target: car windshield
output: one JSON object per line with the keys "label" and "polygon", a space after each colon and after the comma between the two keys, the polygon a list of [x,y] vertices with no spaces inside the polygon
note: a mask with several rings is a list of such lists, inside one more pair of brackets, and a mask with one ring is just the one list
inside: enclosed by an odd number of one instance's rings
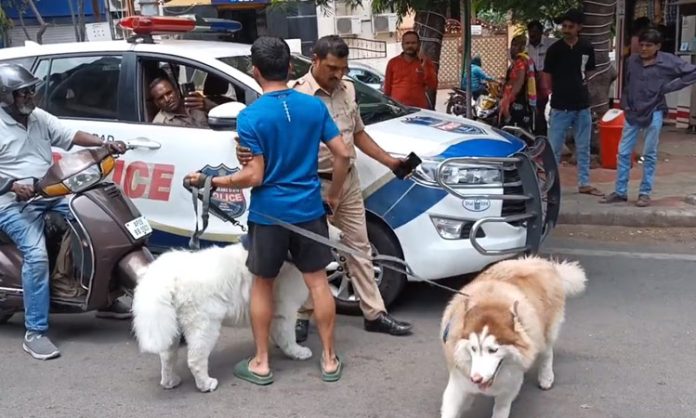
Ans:
{"label": "car windshield", "polygon": [[[365,124],[372,124],[396,118],[417,112],[419,110],[403,106],[375,89],[353,78],[356,91],[356,97],[360,110],[361,116]],[[291,61],[292,69],[291,79],[296,79],[301,77],[308,73],[311,65],[311,60],[304,56],[294,54]],[[217,58],[221,61],[251,76],[252,76],[251,56],[236,56],[230,57]]]}

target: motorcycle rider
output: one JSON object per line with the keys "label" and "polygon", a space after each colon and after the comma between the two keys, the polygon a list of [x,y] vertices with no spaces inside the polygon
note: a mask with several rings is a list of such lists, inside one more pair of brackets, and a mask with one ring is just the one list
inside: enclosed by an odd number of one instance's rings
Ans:
{"label": "motorcycle rider", "polygon": [[[16,64],[1,64],[0,72],[0,176],[17,179],[10,192],[0,197],[0,228],[15,244],[23,256],[22,277],[26,332],[22,348],[33,357],[42,360],[58,357],[60,352],[47,336],[50,301],[49,264],[44,233],[44,215],[50,211],[69,217],[69,209],[65,198],[41,199],[25,204],[34,194],[33,179],[40,178],[46,173],[52,163],[52,145],[68,150],[74,145],[89,147],[107,146],[114,153],[125,153],[125,143],[118,141],[104,144],[98,137],[64,126],[59,119],[36,106],[34,99],[36,87],[41,81],[25,68]],[[130,318],[130,307],[117,300],[111,306],[97,313],[98,317],[122,319]]]}

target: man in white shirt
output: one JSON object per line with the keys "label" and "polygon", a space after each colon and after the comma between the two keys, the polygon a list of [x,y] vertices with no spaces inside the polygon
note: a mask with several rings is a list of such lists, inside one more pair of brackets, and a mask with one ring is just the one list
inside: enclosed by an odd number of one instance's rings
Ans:
{"label": "man in white shirt", "polygon": [[[69,216],[68,204],[64,198],[36,200],[27,205],[26,201],[34,195],[34,187],[31,178],[42,178],[52,163],[52,146],[68,150],[74,145],[89,147],[108,146],[111,151],[121,153],[125,152],[125,144],[119,141],[104,143],[95,136],[63,125],[58,118],[36,107],[34,100],[35,86],[41,81],[23,67],[16,64],[1,64],[0,69],[0,177],[17,179],[10,192],[0,196],[0,230],[12,240],[22,254],[22,283],[24,299],[26,333],[22,348],[36,359],[47,360],[59,356],[59,351],[47,336],[50,301],[49,264],[44,234],[44,213],[53,212]],[[129,308],[117,300],[112,306],[100,312],[98,316],[122,319],[130,318]]]}
{"label": "man in white shirt", "polygon": [[530,57],[536,65],[537,70],[541,73],[544,69],[544,62],[547,49],[556,41],[543,35],[544,31],[543,25],[538,21],[533,21],[528,23],[527,27],[528,35],[528,39],[527,50]]}

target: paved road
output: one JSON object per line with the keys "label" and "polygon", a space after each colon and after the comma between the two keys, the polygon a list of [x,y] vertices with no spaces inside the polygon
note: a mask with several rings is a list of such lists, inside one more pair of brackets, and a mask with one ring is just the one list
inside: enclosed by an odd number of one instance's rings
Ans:
{"label": "paved road", "polygon": [[[52,333],[64,353],[61,359],[46,363],[34,361],[20,350],[21,316],[0,329],[0,417],[400,417],[436,417],[447,376],[437,335],[439,318],[449,296],[426,285],[410,285],[394,313],[415,323],[416,335],[402,339],[364,333],[359,318],[340,317],[336,343],[348,362],[343,381],[337,384],[320,383],[317,361],[293,362],[274,354],[276,384],[261,389],[236,380],[231,373],[234,362],[252,352],[251,333],[247,330],[226,330],[212,357],[212,374],[220,380],[220,388],[213,394],[198,394],[181,357],[179,364],[184,380],[182,387],[167,392],[158,388],[159,361],[157,356],[138,354],[128,323],[97,320],[90,314],[79,316],[55,316]],[[695,255],[677,253],[685,248],[648,248],[644,243],[603,245],[583,239],[560,237],[549,243],[548,252],[566,251],[583,262],[591,281],[585,296],[569,303],[566,322],[556,352],[556,385],[549,393],[537,390],[531,373],[513,409],[513,418],[672,417],[696,417],[696,395],[693,378],[696,373],[696,346]],[[480,399],[467,417],[482,418],[490,416],[491,401]],[[310,346],[318,353],[317,335],[310,335]],[[458,286],[465,282],[461,279],[447,281]]]}

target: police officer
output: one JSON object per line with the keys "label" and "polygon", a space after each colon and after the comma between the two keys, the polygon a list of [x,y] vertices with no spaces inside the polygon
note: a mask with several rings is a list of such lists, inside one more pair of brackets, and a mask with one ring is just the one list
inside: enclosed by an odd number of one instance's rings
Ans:
{"label": "police officer", "polygon": [[[15,179],[43,178],[52,163],[52,145],[67,150],[74,145],[89,147],[104,146],[103,142],[95,136],[64,126],[58,118],[36,107],[34,100],[35,89],[40,80],[23,67],[15,64],[1,64],[0,69],[0,167],[0,176]],[[34,194],[32,180],[18,180],[13,184],[11,192],[0,196],[0,228],[15,244],[23,256],[22,277],[26,332],[22,348],[36,359],[45,360],[59,356],[59,351],[47,336],[50,299],[49,272],[49,263],[44,234],[44,213],[55,212],[68,217],[69,211],[66,199],[41,199],[25,204]],[[130,307],[116,300],[112,306],[97,313],[99,317],[122,319],[131,318]],[[124,153],[126,144],[120,142],[111,142],[107,145],[112,152]]]}
{"label": "police officer", "polygon": [[[331,223],[343,231],[345,243],[349,246],[370,255],[371,247],[367,233],[364,202],[357,171],[353,165],[356,157],[355,146],[364,153],[394,171],[400,167],[403,161],[391,156],[378,146],[365,131],[356,100],[355,89],[352,83],[344,77],[348,69],[349,47],[339,36],[331,35],[318,39],[313,50],[313,64],[309,72],[300,79],[290,82],[290,87],[298,91],[321,98],[327,106],[341,133],[342,139],[349,147],[351,154],[351,167]],[[387,313],[385,305],[374,277],[373,265],[369,260],[348,256],[348,267],[353,287],[360,300],[360,307],[365,318],[364,325],[367,331],[385,333],[398,336],[410,334],[412,327],[409,323],[397,320]],[[322,194],[325,195],[332,180],[332,155],[326,146],[322,146],[319,155],[319,176],[322,180]],[[313,310],[309,299],[298,313],[296,332],[297,341],[301,342],[307,339],[309,319]],[[247,148],[237,147],[237,157],[243,165],[250,159]]]}

